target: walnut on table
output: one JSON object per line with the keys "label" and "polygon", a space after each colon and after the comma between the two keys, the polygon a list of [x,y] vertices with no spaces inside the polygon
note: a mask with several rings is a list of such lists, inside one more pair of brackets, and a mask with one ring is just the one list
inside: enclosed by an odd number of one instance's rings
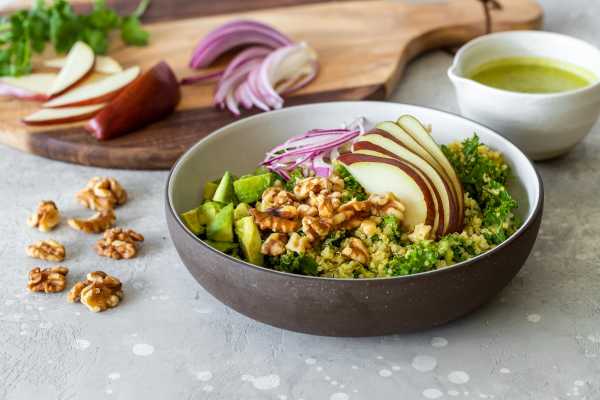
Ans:
{"label": "walnut on table", "polygon": [[35,243],[26,247],[26,251],[27,255],[33,258],[36,258],[47,261],[60,262],[64,260],[66,255],[66,251],[64,246],[56,240],[50,239],[45,239],[47,240],[42,240]]}
{"label": "walnut on table", "polygon": [[36,212],[29,216],[27,220],[27,224],[32,227],[36,228],[43,232],[47,232],[51,230],[60,223],[60,213],[56,205],[53,201],[45,200],[46,201],[41,201],[38,205]]}
{"label": "walnut on table", "polygon": [[34,268],[29,272],[28,289],[32,292],[37,292],[54,293],[63,291],[66,286],[66,276],[69,272],[68,268],[61,266],[57,266],[53,267],[42,269],[38,267]]}
{"label": "walnut on table", "polygon": [[98,212],[90,218],[84,219],[74,218],[68,220],[68,225],[75,229],[82,231],[86,233],[100,233],[112,227],[116,220],[115,212],[111,209],[107,209]]}
{"label": "walnut on table", "polygon": [[108,177],[93,177],[88,182],[85,188],[80,191],[76,194],[76,198],[83,206],[96,211],[100,211],[115,208],[116,206],[124,204],[127,200],[127,192],[116,179]]}
{"label": "walnut on table", "polygon": [[113,228],[105,231],[102,239],[99,240],[96,244],[95,249],[98,255],[108,257],[115,259],[129,259],[135,257],[137,254],[137,243],[143,241],[145,237],[131,229]]}
{"label": "walnut on table", "polygon": [[78,282],[70,291],[67,297],[69,302],[80,302],[85,305],[90,311],[97,312],[105,311],[106,309],[116,307],[123,297],[122,285],[118,278],[109,275],[102,271],[95,271],[87,274],[85,281]]}

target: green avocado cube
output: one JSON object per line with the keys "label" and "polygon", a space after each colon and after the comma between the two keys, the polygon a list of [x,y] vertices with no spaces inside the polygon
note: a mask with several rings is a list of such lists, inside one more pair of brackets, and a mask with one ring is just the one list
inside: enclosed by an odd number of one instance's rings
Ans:
{"label": "green avocado cube", "polygon": [[207,229],[207,237],[209,240],[226,242],[233,242],[233,203],[230,203],[221,209],[208,224]]}
{"label": "green avocado cube", "polygon": [[223,208],[222,204],[216,202],[208,201],[200,206],[199,218],[204,225],[209,225],[215,218],[219,211]]}
{"label": "green avocado cube", "polygon": [[235,197],[233,183],[233,176],[228,170],[224,175],[219,183],[217,188],[212,198],[213,201],[224,203],[230,203],[234,201]]}
{"label": "green avocado cube", "polygon": [[250,215],[249,211],[250,209],[249,205],[246,203],[239,203],[236,207],[234,211],[234,221],[236,221],[244,217],[246,217]]}
{"label": "green avocado cube", "polygon": [[235,194],[239,201],[251,204],[259,200],[265,190],[272,185],[273,176],[270,172],[265,174],[245,177],[237,180],[233,183]]}
{"label": "green avocado cube", "polygon": [[203,193],[203,199],[204,201],[208,201],[212,199],[217,189],[218,185],[217,183],[211,182],[206,182],[204,186]]}
{"label": "green avocado cube", "polygon": [[256,225],[252,216],[247,216],[235,221],[235,229],[240,245],[244,259],[249,262],[256,265],[262,266],[264,262],[264,258],[261,252],[262,240],[257,226]]}
{"label": "green avocado cube", "polygon": [[206,240],[205,242],[214,248],[222,252],[227,253],[232,253],[239,248],[239,244],[230,242],[225,242]]}
{"label": "green avocado cube", "polygon": [[200,206],[199,208],[195,208],[181,214],[180,216],[187,228],[191,231],[196,235],[198,235],[204,232],[204,227],[202,223],[201,218],[199,218],[200,210]]}

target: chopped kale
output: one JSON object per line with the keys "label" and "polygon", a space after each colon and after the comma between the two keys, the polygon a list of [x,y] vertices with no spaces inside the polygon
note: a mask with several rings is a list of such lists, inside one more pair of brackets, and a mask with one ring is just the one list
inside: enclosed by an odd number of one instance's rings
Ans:
{"label": "chopped kale", "polygon": [[334,163],[334,172],[344,180],[344,191],[342,194],[342,201],[345,202],[355,199],[361,201],[367,199],[367,194],[365,190],[343,165],[339,163]]}
{"label": "chopped kale", "polygon": [[380,228],[385,235],[391,240],[395,242],[399,242],[403,233],[401,225],[399,220],[395,216],[391,215],[383,216],[382,222],[380,224]]}
{"label": "chopped kale", "polygon": [[347,231],[343,230],[338,230],[329,234],[325,240],[323,242],[323,247],[331,246],[334,247],[340,247],[340,246],[342,242],[348,235]]}
{"label": "chopped kale", "polygon": [[273,266],[274,269],[284,272],[306,275],[317,275],[318,271],[318,263],[311,257],[306,255],[293,252],[289,252],[279,257],[272,257],[268,260],[269,264]]}
{"label": "chopped kale", "polygon": [[436,244],[430,241],[423,241],[418,243],[408,246],[405,254],[401,256],[394,256],[388,263],[388,267],[392,276],[399,276],[408,275],[431,270],[435,268],[439,255]]}

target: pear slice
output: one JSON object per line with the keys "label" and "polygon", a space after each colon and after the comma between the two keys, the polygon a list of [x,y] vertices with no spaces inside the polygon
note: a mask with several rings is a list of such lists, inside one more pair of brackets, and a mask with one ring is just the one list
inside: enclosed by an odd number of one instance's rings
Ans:
{"label": "pear slice", "polygon": [[459,219],[460,225],[458,231],[462,228],[464,217],[464,194],[462,185],[454,169],[440,148],[431,135],[416,118],[410,115],[403,115],[398,119],[397,124],[405,131],[416,141],[431,154],[444,169],[454,187],[457,197],[459,208]]}
{"label": "pear slice", "polygon": [[397,158],[414,166],[424,174],[433,187],[438,200],[439,205],[438,210],[442,223],[439,224],[438,230],[434,230],[438,236],[453,232],[457,225],[458,217],[458,211],[451,187],[447,183],[433,167],[426,161],[404,147],[393,141],[388,133],[377,129],[373,129],[367,134],[360,137],[361,141],[354,144],[355,151],[365,148],[366,142],[375,148],[369,147],[376,151],[386,150]]}
{"label": "pear slice", "polygon": [[456,209],[455,213],[457,214],[457,223],[456,227],[447,226],[446,229],[452,231],[457,227],[463,224],[458,221],[462,221],[461,212],[461,207],[459,197],[462,199],[462,195],[460,196],[457,194],[454,183],[447,173],[445,168],[418,142],[409,134],[396,123],[387,121],[376,125],[376,129],[387,132],[388,138],[411,151],[426,161],[435,169],[445,182],[446,186],[450,187],[450,194],[453,198]]}
{"label": "pear slice", "polygon": [[44,107],[55,108],[69,106],[79,106],[106,102],[117,96],[120,91],[136,79],[140,73],[140,69],[137,65],[123,71],[109,76],[103,79],[87,84],[83,84],[67,92],[52,99],[44,104]]}
{"label": "pear slice", "polygon": [[105,104],[97,104],[95,105],[90,105],[78,107],[70,107],[51,109],[42,109],[23,118],[22,122],[28,125],[50,125],[74,122],[85,120],[93,116],[105,106]]}
{"label": "pear slice", "polygon": [[[95,60],[94,69],[95,72],[106,74],[114,74],[123,71],[122,66],[114,59],[110,57],[106,56],[96,56]],[[61,68],[65,65],[66,57],[58,58],[43,61],[44,66],[52,68]]]}
{"label": "pear slice", "polygon": [[5,95],[27,100],[47,100],[47,93],[57,76],[55,73],[34,73],[18,77],[4,77],[0,78],[0,95]]}
{"label": "pear slice", "polygon": [[[435,215],[432,227],[432,232],[439,236],[443,232],[444,226],[443,210],[440,197],[436,189],[430,179],[421,171],[412,164],[408,163],[425,182],[432,197],[435,209]],[[356,148],[355,148],[353,153],[369,155],[400,160],[396,155],[368,141],[364,141],[355,143]]]}
{"label": "pear slice", "polygon": [[93,50],[84,42],[78,41],[72,47],[67,56],[64,64],[47,94],[50,97],[60,94],[74,85],[86,76],[93,69],[95,58]]}
{"label": "pear slice", "polygon": [[412,167],[405,163],[396,159],[363,154],[346,153],[339,156],[337,160],[343,164],[357,181],[361,184],[368,193],[394,193],[406,208],[403,224],[411,231],[418,223],[433,226],[436,212],[433,199],[426,183]]}

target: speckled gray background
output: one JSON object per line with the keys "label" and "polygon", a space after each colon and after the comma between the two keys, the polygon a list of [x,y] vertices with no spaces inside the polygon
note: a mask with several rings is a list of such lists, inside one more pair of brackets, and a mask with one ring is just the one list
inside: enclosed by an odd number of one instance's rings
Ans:
{"label": "speckled gray background", "polygon": [[[47,399],[301,399],[347,400],[370,399],[578,399],[596,400],[600,398],[600,266],[598,253],[600,234],[600,126],[587,139],[565,158],[538,165],[546,187],[546,207],[542,229],[533,253],[522,272],[492,304],[470,316],[442,328],[418,334],[362,339],[323,338],[283,331],[254,322],[222,306],[196,284],[180,262],[168,238],[162,208],[165,172],[106,171],[54,162],[0,147],[0,399],[14,400]],[[87,270],[104,269],[125,281],[126,298],[117,310],[94,315],[80,305],[67,304],[63,295],[31,295],[24,290],[27,270],[38,263],[24,256],[24,245],[47,236],[26,227],[25,219],[39,199],[55,199],[66,217],[83,214],[72,197],[90,176],[107,174],[115,175],[128,189],[132,200],[117,212],[121,224],[141,231],[147,239],[137,260],[117,262],[96,256],[91,250],[95,237],[79,235],[64,224],[50,235],[66,243],[71,280],[82,277]],[[442,52],[433,52],[413,62],[392,100],[457,111],[454,94],[445,74],[452,58]],[[600,2],[583,0],[544,0],[546,29],[567,33],[600,45]]]}

